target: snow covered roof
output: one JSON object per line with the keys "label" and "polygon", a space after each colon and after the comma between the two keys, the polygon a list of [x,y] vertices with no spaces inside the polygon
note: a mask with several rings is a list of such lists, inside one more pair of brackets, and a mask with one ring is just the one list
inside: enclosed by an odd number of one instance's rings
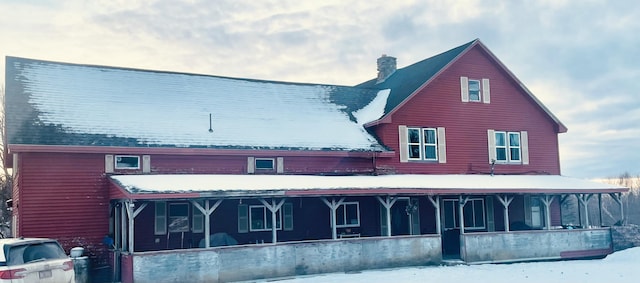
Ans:
{"label": "snow covered roof", "polygon": [[364,129],[363,124],[378,119],[383,114],[388,90],[328,85],[290,83],[119,68],[70,64],[11,57],[7,57],[6,110],[9,144],[151,147],[191,147],[214,148],[318,150],[385,151],[384,147]]}
{"label": "snow covered roof", "polygon": [[298,175],[201,175],[183,174],[181,175],[114,175],[109,178],[129,195],[160,194],[186,194],[204,196],[225,196],[229,197],[254,195],[259,196],[333,195],[372,194],[479,194],[502,193],[537,193],[541,194],[578,193],[598,193],[625,192],[627,188],[614,185],[555,175],[417,175],[410,174],[370,176],[320,176]]}

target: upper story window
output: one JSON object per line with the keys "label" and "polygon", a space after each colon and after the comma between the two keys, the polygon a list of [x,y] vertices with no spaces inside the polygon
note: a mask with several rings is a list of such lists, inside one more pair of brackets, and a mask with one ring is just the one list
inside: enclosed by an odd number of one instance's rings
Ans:
{"label": "upper story window", "polygon": [[426,160],[437,161],[437,136],[435,128],[407,128],[408,136],[409,158],[411,160]]}
{"label": "upper story window", "polygon": [[115,169],[139,169],[140,167],[140,157],[138,156],[116,155],[114,159],[115,163]]}
{"label": "upper story window", "polygon": [[279,174],[284,173],[284,157],[271,158],[259,157],[254,157],[250,156],[252,157],[247,157],[247,173],[252,174],[266,174],[275,173]]}
{"label": "upper story window", "polygon": [[460,77],[461,95],[461,102],[477,102],[490,103],[490,86],[489,79],[470,79],[467,77]]}
{"label": "upper story window", "polygon": [[528,135],[526,131],[514,132],[488,130],[489,144],[489,162],[502,163],[529,164],[528,145]]}
{"label": "upper story window", "polygon": [[437,161],[440,163],[446,163],[445,129],[441,127],[435,128],[405,127],[407,126],[399,126],[400,144],[400,162],[415,161]]}
{"label": "upper story window", "polygon": [[272,158],[255,158],[255,169],[258,170],[274,170],[274,159]]}

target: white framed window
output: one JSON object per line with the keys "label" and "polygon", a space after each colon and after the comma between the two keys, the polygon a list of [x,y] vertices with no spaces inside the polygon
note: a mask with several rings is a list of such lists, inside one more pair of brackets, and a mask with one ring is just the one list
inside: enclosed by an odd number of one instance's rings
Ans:
{"label": "white framed window", "polygon": [[[192,216],[192,220],[191,231],[194,233],[203,233],[204,231],[204,216],[202,212],[194,205],[193,204],[192,211],[193,211]],[[197,201],[198,204],[202,207],[204,207],[204,201]]]}
{"label": "white framed window", "polygon": [[540,228],[545,227],[546,221],[545,207],[542,200],[542,197],[525,195],[524,197],[525,219],[525,223],[533,228]]}
{"label": "white framed window", "polygon": [[166,202],[155,202],[155,209],[154,228],[155,226],[154,233],[156,235],[162,235],[166,234],[167,230],[166,211]]}
{"label": "white framed window", "polygon": [[185,203],[173,203],[169,204],[168,231],[171,232],[189,232],[189,204]]}
{"label": "white framed window", "polygon": [[[464,223],[465,229],[476,230],[481,230],[486,228],[485,205],[485,200],[482,198],[471,198],[464,204],[463,211]],[[444,221],[444,227],[449,229],[460,228],[459,208],[458,210],[459,200],[457,199],[443,199]]]}
{"label": "white framed window", "polygon": [[114,159],[115,165],[115,169],[139,169],[140,167],[140,157],[138,156],[124,155],[116,155]]}
{"label": "white framed window", "polygon": [[495,157],[496,162],[506,162],[521,163],[521,151],[520,132],[513,132],[495,131],[495,143],[496,159]]}
{"label": "white framed window", "polygon": [[[272,218],[271,211],[263,205],[250,205],[249,208],[250,231],[268,231],[272,230]],[[280,208],[276,213],[276,230],[282,230],[282,214]]]}
{"label": "white framed window", "polygon": [[255,158],[255,169],[258,170],[273,170],[275,169],[274,164],[275,164],[275,160],[272,158]]}
{"label": "white framed window", "polygon": [[484,78],[480,80],[481,79],[471,79],[464,77],[460,77],[461,95],[461,102],[482,102],[487,104],[490,103],[490,86],[489,79]]}
{"label": "white framed window", "polygon": [[403,155],[406,155],[406,160],[423,161],[438,161],[441,163],[445,163],[444,128],[428,128],[406,127],[403,133],[402,127],[401,125],[401,130],[400,149],[400,158],[403,163]]}
{"label": "white framed window", "polygon": [[343,202],[336,210],[336,228],[359,227],[360,225],[360,219],[359,202]]}

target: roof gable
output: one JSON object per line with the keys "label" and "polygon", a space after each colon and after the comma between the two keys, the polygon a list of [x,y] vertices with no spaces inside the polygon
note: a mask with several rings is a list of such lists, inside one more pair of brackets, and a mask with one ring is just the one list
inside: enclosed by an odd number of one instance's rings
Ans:
{"label": "roof gable", "polygon": [[[179,73],[161,72],[97,66],[80,65],[7,57],[7,86],[6,109],[9,144],[104,146],[230,148],[373,151],[385,150],[362,126],[364,121],[358,122],[353,113],[365,107],[378,96],[379,90],[330,85],[304,84],[229,78]],[[211,124],[213,132],[208,132]]]}

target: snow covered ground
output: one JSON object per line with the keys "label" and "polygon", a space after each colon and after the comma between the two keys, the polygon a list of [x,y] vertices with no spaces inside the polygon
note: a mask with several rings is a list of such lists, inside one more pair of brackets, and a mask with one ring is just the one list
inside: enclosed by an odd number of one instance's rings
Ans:
{"label": "snow covered ground", "polygon": [[404,283],[423,282],[455,282],[459,283],[470,282],[477,283],[488,282],[493,283],[534,282],[543,282],[547,283],[560,282],[619,282],[623,283],[640,282],[640,247],[617,252],[602,260],[581,260],[527,263],[505,264],[495,264],[423,267],[419,268],[409,268],[369,271],[348,274],[342,273],[320,275],[279,280],[284,283],[323,283],[342,282],[357,283],[400,282]]}

